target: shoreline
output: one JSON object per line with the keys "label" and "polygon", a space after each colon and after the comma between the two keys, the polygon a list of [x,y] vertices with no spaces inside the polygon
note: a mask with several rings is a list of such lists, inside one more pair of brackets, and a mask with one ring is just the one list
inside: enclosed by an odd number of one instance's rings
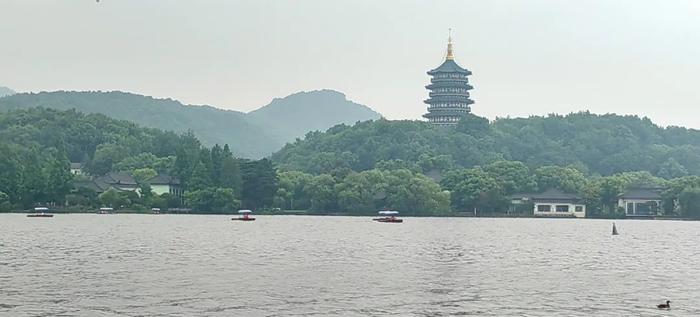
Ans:
{"label": "shoreline", "polygon": [[[502,215],[496,214],[474,215],[470,213],[461,214],[457,213],[442,215],[401,215],[400,218],[498,218],[517,219],[521,218],[532,219],[554,219],[609,220],[656,220],[679,221],[698,221],[699,219],[689,218],[660,216],[656,217],[617,218],[595,217],[578,218],[574,217],[548,217],[528,215]],[[255,216],[308,216],[331,217],[377,217],[373,214],[337,213],[316,213],[297,211],[295,212],[256,212]],[[197,216],[238,216],[237,212],[225,213],[206,212],[200,213],[172,213],[164,212],[158,213],[144,212],[132,210],[125,210],[121,211],[102,215],[116,215],[120,214],[127,215],[174,215]],[[67,215],[78,215],[82,214],[89,215],[101,215],[97,212],[66,211],[58,210],[56,211],[50,211],[47,213],[58,215],[62,214]],[[18,211],[0,212],[0,214],[32,214],[36,212],[29,210],[25,211],[17,210]]]}

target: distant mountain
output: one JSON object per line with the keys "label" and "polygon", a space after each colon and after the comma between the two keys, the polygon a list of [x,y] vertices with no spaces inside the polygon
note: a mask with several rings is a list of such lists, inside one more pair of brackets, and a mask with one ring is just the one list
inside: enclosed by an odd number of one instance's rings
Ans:
{"label": "distant mountain", "polygon": [[38,107],[50,108],[62,110],[74,109],[86,113],[100,113],[113,118],[131,121],[143,126],[179,132],[190,130],[206,145],[219,144],[228,144],[236,155],[248,158],[258,158],[266,156],[280,149],[284,144],[313,130],[323,130],[340,123],[362,121],[378,118],[378,114],[366,107],[346,100],[344,95],[336,91],[322,90],[324,91],[304,92],[280,99],[275,99],[272,103],[249,114],[206,106],[185,105],[173,99],[162,99],[122,92],[80,92],[66,91],[17,94],[0,98],[0,111]]}
{"label": "distant mountain", "polygon": [[179,132],[191,130],[207,145],[216,144],[229,144],[233,152],[240,156],[253,158],[265,156],[282,146],[284,142],[277,140],[258,126],[247,121],[244,113],[233,111],[228,111],[206,106],[198,106],[184,105],[177,101],[169,99],[157,99],[150,97],[120,92],[72,92],[61,91],[11,95],[0,99],[0,110],[40,107],[63,110],[74,109],[86,113],[100,113],[116,119],[127,120],[148,127]]}
{"label": "distant mountain", "polygon": [[275,135],[286,143],[303,136],[310,131],[320,130],[324,131],[332,126],[343,123],[348,124],[353,124],[358,121],[364,121],[372,119],[378,119],[382,116],[368,107],[348,100],[344,94],[333,90],[319,90],[307,92],[301,92],[282,98],[276,98],[269,104],[247,114],[249,118]]}
{"label": "distant mountain", "polygon": [[0,97],[1,97],[12,95],[17,93],[11,89],[6,87],[0,86]]}

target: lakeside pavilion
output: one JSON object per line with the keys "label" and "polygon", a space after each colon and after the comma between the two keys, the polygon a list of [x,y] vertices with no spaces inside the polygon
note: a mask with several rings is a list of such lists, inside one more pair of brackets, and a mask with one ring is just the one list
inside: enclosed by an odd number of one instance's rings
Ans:
{"label": "lakeside pavilion", "polygon": [[431,84],[425,86],[429,91],[429,98],[424,101],[428,106],[428,113],[422,115],[432,124],[443,126],[453,126],[457,124],[462,116],[470,112],[470,105],[474,103],[470,96],[469,90],[473,89],[468,80],[468,76],[472,74],[469,70],[463,68],[456,63],[454,59],[453,45],[451,35],[448,39],[447,52],[444,62],[436,68],[427,72],[431,77]]}

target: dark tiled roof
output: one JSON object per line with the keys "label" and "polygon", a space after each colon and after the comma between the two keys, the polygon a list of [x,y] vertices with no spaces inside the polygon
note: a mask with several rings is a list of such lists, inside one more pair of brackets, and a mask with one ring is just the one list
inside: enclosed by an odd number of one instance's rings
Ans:
{"label": "dark tiled roof", "polygon": [[577,200],[582,198],[576,194],[570,193],[566,193],[560,190],[556,189],[549,189],[542,193],[532,195],[532,199],[545,200],[551,199],[562,200]]}
{"label": "dark tiled roof", "polygon": [[427,72],[429,75],[433,75],[437,73],[463,73],[469,75],[472,73],[468,70],[461,67],[453,60],[445,60],[440,66],[434,69]]}
{"label": "dark tiled roof", "polygon": [[664,189],[661,188],[630,188],[625,191],[620,197],[622,199],[631,199],[652,200],[660,200],[661,198],[660,192]]}
{"label": "dark tiled roof", "polygon": [[178,179],[167,174],[159,174],[147,180],[148,183],[152,185],[179,185],[180,183],[179,179]]}
{"label": "dark tiled roof", "polygon": [[549,189],[542,193],[518,193],[508,196],[512,199],[521,199],[526,198],[534,200],[545,201],[551,200],[558,201],[574,201],[582,199],[579,195],[572,193],[566,193],[560,190],[556,189]]}
{"label": "dark tiled roof", "polygon": [[102,192],[104,189],[101,188],[95,181],[91,180],[84,180],[80,181],[75,181],[73,184],[74,188],[85,188],[93,190],[96,192]]}
{"label": "dark tiled roof", "polygon": [[135,185],[137,184],[133,177],[129,173],[125,172],[111,172],[97,179],[111,185]]}
{"label": "dark tiled roof", "polygon": [[122,191],[120,188],[116,187],[105,182],[99,179],[83,181],[78,181],[74,183],[74,187],[77,188],[87,188],[93,190],[98,193],[101,193],[106,191],[110,189],[110,188],[114,188],[115,190]]}
{"label": "dark tiled roof", "polygon": [[527,199],[531,198],[531,197],[536,194],[528,193],[517,193],[507,196],[511,199],[520,199],[527,198]]}
{"label": "dark tiled roof", "polygon": [[82,164],[80,163],[70,163],[70,169],[80,169],[82,168]]}

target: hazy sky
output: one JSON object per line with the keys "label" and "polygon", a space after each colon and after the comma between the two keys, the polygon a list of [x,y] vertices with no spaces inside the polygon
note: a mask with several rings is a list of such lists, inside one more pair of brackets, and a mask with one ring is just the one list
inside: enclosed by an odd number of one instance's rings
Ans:
{"label": "hazy sky", "polygon": [[23,91],[78,90],[120,90],[245,111],[267,104],[272,99],[299,91],[327,88],[343,91],[350,99],[370,106],[390,119],[419,118],[425,111],[426,85],[430,79],[424,72],[439,65],[444,55],[448,28],[453,28],[457,63],[473,71],[473,112],[490,118],[589,110],[596,113],[611,112],[646,116],[663,125],[676,124],[700,129],[700,1],[612,1],[376,1],[316,1],[100,0],[0,0],[0,85]]}

